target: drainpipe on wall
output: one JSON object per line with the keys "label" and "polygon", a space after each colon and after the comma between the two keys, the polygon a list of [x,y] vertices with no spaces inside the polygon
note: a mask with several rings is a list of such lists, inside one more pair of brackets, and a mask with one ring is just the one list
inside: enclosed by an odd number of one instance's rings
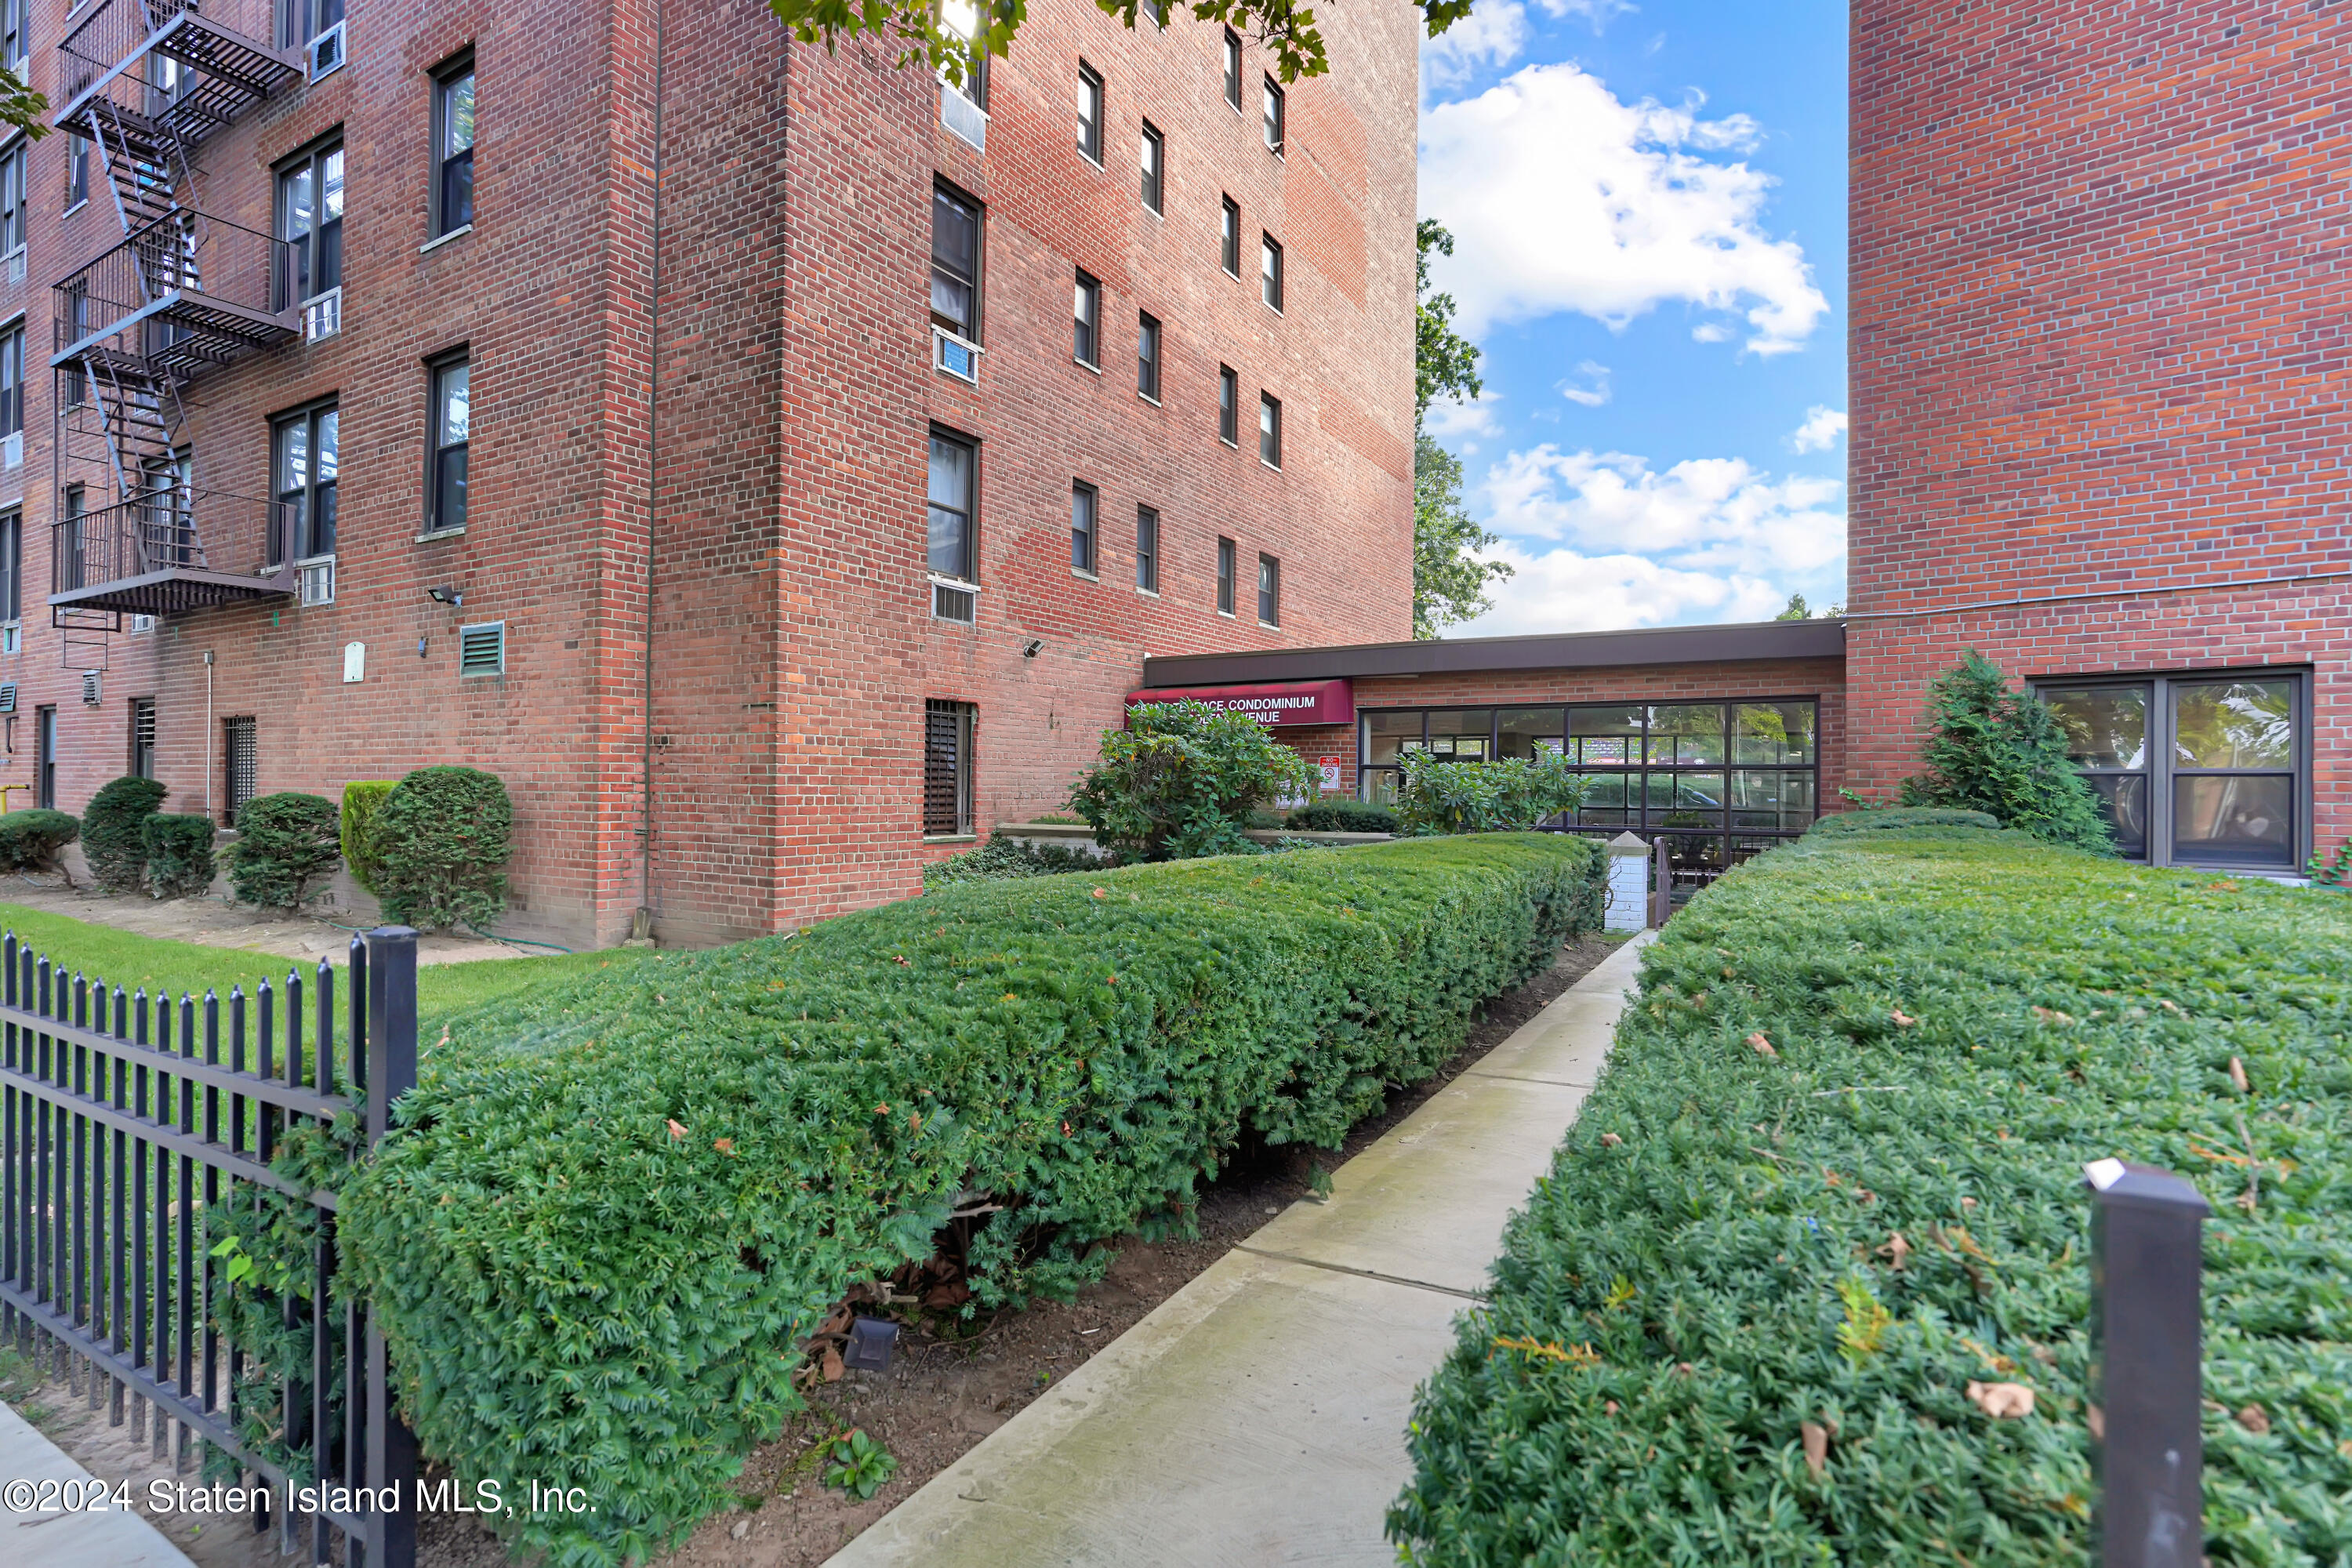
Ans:
{"label": "drainpipe on wall", "polygon": [[[213,742],[213,671],[215,660],[214,650],[207,649],[203,656],[205,673],[205,740],[203,744],[208,750]],[[213,794],[213,769],[208,762],[205,770],[205,813],[208,820],[214,818]]]}

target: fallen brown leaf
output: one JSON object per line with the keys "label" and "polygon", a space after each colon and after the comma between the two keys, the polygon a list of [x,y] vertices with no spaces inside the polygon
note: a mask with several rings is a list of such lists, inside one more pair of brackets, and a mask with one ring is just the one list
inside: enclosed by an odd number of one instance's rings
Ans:
{"label": "fallen brown leaf", "polygon": [[2249,1405],[2236,1413],[2235,1419],[2245,1429],[2253,1435],[2260,1436],[2267,1434],[2271,1427],[2271,1422],[2265,1411],[2258,1405]]}
{"label": "fallen brown leaf", "polygon": [[1762,1032],[1756,1032],[1748,1037],[1746,1043],[1759,1055],[1769,1058],[1777,1058],[1778,1052]]}
{"label": "fallen brown leaf", "polygon": [[716,1151],[732,1156],[734,1149],[733,1140],[728,1138],[721,1138],[715,1141],[713,1146]]}
{"label": "fallen brown leaf", "polygon": [[1807,1467],[1814,1479],[1821,1479],[1825,1472],[1830,1434],[1823,1426],[1808,1419],[1801,1423],[1801,1436]]}
{"label": "fallen brown leaf", "polygon": [[1888,1258],[1895,1270],[1899,1271],[1904,1269],[1907,1257],[1912,1248],[1910,1245],[1898,1230],[1891,1234],[1888,1242],[1876,1249],[1878,1255]]}
{"label": "fallen brown leaf", "polygon": [[668,1119],[666,1123],[670,1136],[674,1139],[684,1139],[688,1134],[688,1129],[674,1119]]}
{"label": "fallen brown leaf", "polygon": [[2032,1389],[2022,1384],[2004,1382],[1989,1384],[1972,1381],[1967,1384],[1967,1397],[1989,1416],[1997,1419],[2014,1419],[2031,1415],[2035,1408],[2035,1395]]}
{"label": "fallen brown leaf", "polygon": [[1892,1021],[1899,1026],[1907,1027],[1916,1025],[1918,1020],[1906,1015],[1899,1007],[1891,1011]]}
{"label": "fallen brown leaf", "polygon": [[824,1382],[831,1383],[839,1381],[845,1373],[845,1368],[843,1359],[837,1349],[828,1346],[823,1355],[821,1365],[821,1374]]}
{"label": "fallen brown leaf", "polygon": [[1604,1146],[1612,1147],[1622,1145],[1623,1140],[1620,1135],[1613,1132],[1604,1132],[1601,1136],[1601,1141]]}
{"label": "fallen brown leaf", "polygon": [[2104,1440],[2104,1411],[2098,1405],[2088,1405],[2086,1408],[2086,1424],[2095,1440]]}
{"label": "fallen brown leaf", "polygon": [[2248,1077],[2241,1058],[2233,1055],[2229,1061],[2229,1075],[2236,1091],[2242,1096],[2251,1092]]}

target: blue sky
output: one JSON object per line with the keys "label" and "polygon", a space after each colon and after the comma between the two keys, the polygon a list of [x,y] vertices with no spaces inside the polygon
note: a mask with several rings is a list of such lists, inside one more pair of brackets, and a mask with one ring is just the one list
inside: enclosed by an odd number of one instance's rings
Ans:
{"label": "blue sky", "polygon": [[1433,408],[1430,427],[1465,459],[1466,504],[1503,542],[1493,553],[1516,565],[1489,614],[1446,635],[1477,636],[1761,619],[1801,591],[1817,613],[1844,597],[1845,5],[1812,0],[1742,6],[1710,0],[1482,0],[1469,19],[1423,47],[1420,209],[1454,230],[1458,250],[1432,269],[1482,351],[1486,394],[1475,406]]}

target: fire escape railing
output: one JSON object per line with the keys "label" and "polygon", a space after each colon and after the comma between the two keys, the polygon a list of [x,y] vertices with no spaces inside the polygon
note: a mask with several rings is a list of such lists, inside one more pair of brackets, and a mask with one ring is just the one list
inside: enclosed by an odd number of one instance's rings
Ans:
{"label": "fire escape railing", "polygon": [[145,361],[162,374],[181,380],[251,351],[285,341],[299,331],[299,311],[278,303],[287,291],[291,246],[264,234],[184,209],[152,219],[53,287],[53,363],[61,364],[95,348]]}
{"label": "fire escape railing", "polygon": [[[52,524],[52,595],[117,600],[105,607],[140,613],[164,613],[219,600],[220,581],[202,583],[202,593],[167,578],[231,578],[230,586],[249,582],[252,597],[283,593],[281,570],[292,544],[293,508],[284,503],[188,486],[136,491],[131,500]],[[215,547],[209,552],[195,526],[200,514]]]}
{"label": "fire escape railing", "polygon": [[177,119],[182,140],[194,144],[300,71],[295,55],[271,47],[277,26],[275,0],[206,0],[201,8],[188,0],[101,0],[60,39],[62,128],[71,129],[86,96],[100,89],[118,105],[146,116]]}

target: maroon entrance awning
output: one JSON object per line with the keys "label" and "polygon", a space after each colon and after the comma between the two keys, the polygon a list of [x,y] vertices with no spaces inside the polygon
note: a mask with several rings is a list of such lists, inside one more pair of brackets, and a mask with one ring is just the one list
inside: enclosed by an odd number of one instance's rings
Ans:
{"label": "maroon entrance awning", "polygon": [[1266,726],[1332,725],[1352,723],[1355,714],[1350,680],[1341,679],[1306,682],[1139,690],[1128,694],[1127,702],[1129,708],[1141,704],[1192,700],[1221,710],[1244,712]]}

